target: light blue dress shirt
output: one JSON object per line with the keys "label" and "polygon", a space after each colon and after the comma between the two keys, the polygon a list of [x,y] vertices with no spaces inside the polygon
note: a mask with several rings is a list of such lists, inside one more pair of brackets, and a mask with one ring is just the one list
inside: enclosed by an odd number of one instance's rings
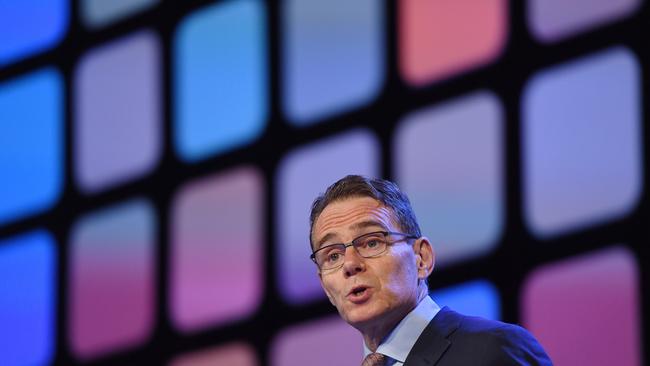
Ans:
{"label": "light blue dress shirt", "polygon": [[[388,366],[403,365],[410,351],[423,331],[439,311],[440,307],[428,296],[426,296],[393,330],[383,341],[378,347],[376,351],[389,357],[387,364]],[[364,357],[371,352],[364,343]]]}

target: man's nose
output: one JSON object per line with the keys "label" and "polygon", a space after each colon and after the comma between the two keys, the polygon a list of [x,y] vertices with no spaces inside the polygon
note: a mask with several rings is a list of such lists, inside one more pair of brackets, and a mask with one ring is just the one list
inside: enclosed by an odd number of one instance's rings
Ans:
{"label": "man's nose", "polygon": [[352,245],[346,248],[344,259],[343,269],[345,276],[348,277],[358,273],[365,269],[365,265],[364,258],[360,256],[356,249]]}

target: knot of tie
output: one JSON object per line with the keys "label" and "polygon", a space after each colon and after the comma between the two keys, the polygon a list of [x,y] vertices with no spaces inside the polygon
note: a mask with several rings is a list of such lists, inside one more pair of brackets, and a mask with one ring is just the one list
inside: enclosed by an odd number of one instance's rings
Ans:
{"label": "knot of tie", "polygon": [[386,356],[380,353],[371,353],[366,356],[363,361],[361,365],[362,366],[381,366],[385,365],[386,361]]}

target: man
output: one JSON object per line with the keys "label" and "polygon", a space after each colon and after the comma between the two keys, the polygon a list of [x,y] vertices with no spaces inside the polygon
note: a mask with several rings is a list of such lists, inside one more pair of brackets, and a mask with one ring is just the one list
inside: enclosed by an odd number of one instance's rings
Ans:
{"label": "man", "polygon": [[344,320],[362,333],[366,357],[362,365],[436,365],[440,366],[465,365],[553,365],[538,342],[523,328],[513,325],[459,314],[446,307],[441,309],[428,295],[427,279],[434,267],[435,255],[429,240],[422,235],[408,199],[394,183],[384,180],[367,178],[360,176],[347,176],[332,185],[313,202],[310,218],[310,239],[313,252],[311,258],[316,263],[321,284],[329,299]]}

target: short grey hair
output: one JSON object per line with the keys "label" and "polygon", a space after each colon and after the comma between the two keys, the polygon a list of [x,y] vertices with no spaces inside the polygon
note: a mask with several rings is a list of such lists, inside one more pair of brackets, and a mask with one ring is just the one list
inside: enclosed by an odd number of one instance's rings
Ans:
{"label": "short grey hair", "polygon": [[358,175],[348,175],[328,187],[325,192],[318,196],[312,203],[310,217],[310,241],[313,250],[312,236],[314,224],[322,212],[330,203],[352,197],[369,197],[375,199],[393,212],[400,228],[404,233],[418,237],[421,237],[421,231],[414,212],[406,194],[402,192],[396,184],[387,180],[374,178],[370,178]]}

